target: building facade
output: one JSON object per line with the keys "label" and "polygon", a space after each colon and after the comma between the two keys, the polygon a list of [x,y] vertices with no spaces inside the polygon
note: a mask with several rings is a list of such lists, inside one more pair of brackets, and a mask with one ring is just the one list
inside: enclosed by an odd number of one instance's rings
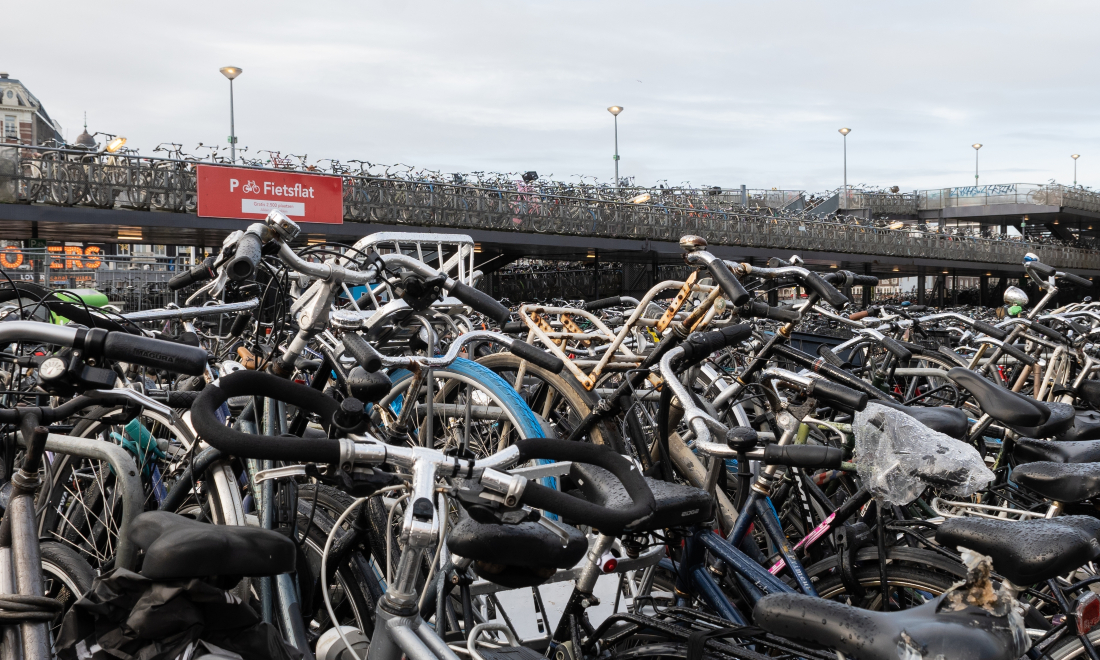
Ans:
{"label": "building facade", "polygon": [[16,143],[38,145],[54,141],[59,144],[63,142],[62,127],[49,116],[42,104],[20,81],[9,77],[8,73],[0,73],[0,141],[7,143]]}

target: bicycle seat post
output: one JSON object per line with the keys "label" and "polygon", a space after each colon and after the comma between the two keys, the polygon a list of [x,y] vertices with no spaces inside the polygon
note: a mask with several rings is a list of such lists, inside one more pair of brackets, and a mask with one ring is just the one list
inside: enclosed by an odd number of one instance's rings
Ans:
{"label": "bicycle seat post", "polygon": [[[34,429],[28,433],[26,457],[23,466],[12,478],[12,493],[4,521],[11,550],[11,561],[7,568],[13,571],[15,591],[21,596],[43,597],[44,593],[34,500],[40,483],[38,472],[49,430],[45,426],[31,425],[33,415],[28,415],[24,420],[24,433],[28,427]],[[20,632],[23,660],[49,660],[51,649],[47,622],[20,622]]]}

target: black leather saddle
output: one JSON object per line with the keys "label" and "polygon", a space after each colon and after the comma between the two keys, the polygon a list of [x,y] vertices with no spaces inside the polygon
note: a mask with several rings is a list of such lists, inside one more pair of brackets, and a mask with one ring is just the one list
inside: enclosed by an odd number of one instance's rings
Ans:
{"label": "black leather saddle", "polygon": [[1100,380],[1085,380],[1077,389],[1077,393],[1082,400],[1094,408],[1100,408]]}
{"label": "black leather saddle", "polygon": [[1057,435],[1055,439],[1062,441],[1072,441],[1093,440],[1100,439],[1100,412],[1091,410],[1087,411],[1077,411],[1073,425],[1068,429],[1062,433]]}
{"label": "black leather saddle", "polygon": [[932,407],[906,406],[892,401],[876,400],[874,402],[900,411],[917,420],[930,429],[960,440],[966,438],[969,428],[969,418],[965,411],[956,408],[944,407]]}
{"label": "black leather saddle", "polygon": [[950,548],[964,547],[992,557],[994,569],[1016,585],[1023,586],[1045,581],[1074,570],[1100,556],[1100,542],[1096,539],[1100,531],[1100,519],[1084,516],[1067,516],[1058,518],[1018,521],[975,518],[959,518],[947,520],[937,529],[935,541]]}
{"label": "black leather saddle", "polygon": [[753,614],[754,623],[769,633],[819,644],[846,654],[857,660],[878,660],[901,657],[948,658],[952,660],[1003,660],[1020,657],[1023,653],[1022,641],[1007,624],[1006,617],[995,615],[983,609],[970,606],[958,611],[936,611],[943,597],[905,611],[887,613],[865,610],[821,598],[792,593],[767,595],[756,603]]}
{"label": "black leather saddle", "polygon": [[572,568],[584,555],[588,547],[586,536],[572,526],[554,522],[545,525],[539,522],[526,521],[517,524],[481,523],[466,515],[447,535],[447,545],[452,553],[473,560],[475,573],[487,580],[511,588],[535,586],[544,582],[558,569]]}
{"label": "black leather saddle", "polygon": [[959,367],[950,369],[947,373],[948,378],[968,391],[975,399],[983,412],[990,415],[993,419],[1027,437],[1045,437],[1040,433],[1029,432],[1041,429],[1051,416],[1051,409],[1045,404],[1034,399],[1002,387],[972,371]]}
{"label": "black leather saddle", "polygon": [[[643,532],[670,528],[685,527],[709,521],[713,518],[713,499],[707,492],[695,487],[648,478],[645,478],[656,500],[656,512],[628,531]],[[612,509],[623,509],[629,507],[632,501],[621,483],[609,472],[599,467],[587,464],[573,463],[568,477],[578,488],[569,492],[595,504]]]}
{"label": "black leather saddle", "polygon": [[129,533],[131,540],[145,552],[141,574],[154,580],[202,578],[220,576],[260,577],[292,572],[295,568],[297,547],[291,539],[277,532],[254,527],[217,525],[199,522],[164,510],[140,513],[134,520]]}
{"label": "black leather saddle", "polygon": [[1023,437],[1040,438],[1045,438],[1061,436],[1073,428],[1076,421],[1076,412],[1071,404],[1056,402],[1040,402],[1050,410],[1050,415],[1044,423],[1036,427],[1026,427],[1014,426],[1013,429]]}
{"label": "black leather saddle", "polygon": [[1033,491],[1043,497],[1059,502],[1069,503],[1089,500],[1100,496],[1100,463],[1072,463],[1068,464],[1045,461],[1028,463],[1017,467],[1011,473],[1011,480]]}
{"label": "black leather saddle", "polygon": [[1017,464],[1022,464],[1040,461],[1044,461],[1056,463],[1085,463],[1100,462],[1100,440],[1060,441],[1055,441],[1027,438],[1020,438],[1015,441],[1012,451],[1013,460]]}

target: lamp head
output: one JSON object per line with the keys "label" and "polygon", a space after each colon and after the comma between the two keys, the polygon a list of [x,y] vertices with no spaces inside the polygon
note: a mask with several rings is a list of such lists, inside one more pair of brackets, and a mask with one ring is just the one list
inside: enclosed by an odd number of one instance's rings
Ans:
{"label": "lamp head", "polygon": [[983,145],[980,143],[975,143],[971,145],[975,150],[979,150]]}
{"label": "lamp head", "polygon": [[105,148],[107,152],[112,153],[116,152],[126,143],[127,139],[124,137],[116,137],[107,144]]}
{"label": "lamp head", "polygon": [[1075,160],[1077,160],[1080,156],[1080,154],[1071,154],[1071,158]]}
{"label": "lamp head", "polygon": [[1010,306],[1017,305],[1022,307],[1028,305],[1028,296],[1023,290],[1015,286],[1007,287],[1003,295],[1003,299],[1006,305]]}
{"label": "lamp head", "polygon": [[225,67],[221,67],[219,70],[224,76],[230,80],[232,80],[239,76],[243,71],[240,67],[230,66]]}
{"label": "lamp head", "polygon": [[846,127],[844,128],[840,128],[838,132],[844,136],[845,136],[850,133],[852,129]]}
{"label": "lamp head", "polygon": [[616,116],[623,111],[623,107],[619,106],[612,106],[607,108],[607,109],[612,115]]}

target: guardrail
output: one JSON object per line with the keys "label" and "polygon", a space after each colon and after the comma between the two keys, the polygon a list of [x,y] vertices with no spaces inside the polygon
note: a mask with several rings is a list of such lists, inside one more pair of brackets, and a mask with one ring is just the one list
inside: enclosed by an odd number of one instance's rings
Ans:
{"label": "guardrail", "polygon": [[[755,209],[720,202],[691,204],[685,196],[667,195],[636,203],[546,194],[535,191],[483,188],[467,185],[343,175],[344,215],[346,221],[456,229],[474,229],[642,240],[675,241],[685,234],[702,234],[711,244],[792,251],[811,251],[1018,265],[1026,252],[1036,252],[1044,262],[1065,269],[1100,269],[1100,251],[1020,241],[947,236],[916,231],[880,229],[845,221],[831,221],[771,208]],[[199,162],[80,152],[0,148],[0,161],[6,159],[16,167],[0,168],[0,202],[95,206],[192,213],[197,201],[195,167]],[[897,195],[901,202],[912,194]]]}

